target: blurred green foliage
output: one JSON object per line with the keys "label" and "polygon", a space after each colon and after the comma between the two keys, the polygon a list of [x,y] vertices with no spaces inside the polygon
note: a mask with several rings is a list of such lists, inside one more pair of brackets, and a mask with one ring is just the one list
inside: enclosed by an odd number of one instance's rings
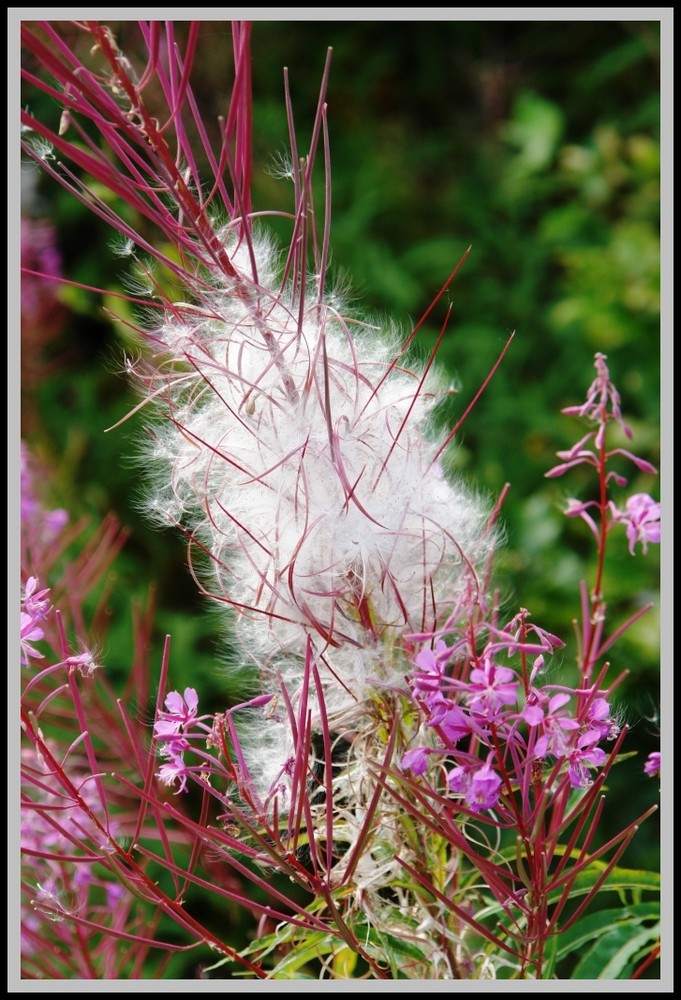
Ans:
{"label": "blurred green foliage", "polygon": [[[450,422],[461,415],[514,330],[512,348],[460,433],[452,464],[467,480],[494,497],[507,481],[512,486],[503,513],[508,543],[499,558],[497,582],[510,615],[521,604],[543,625],[571,642],[580,579],[592,571],[592,544],[585,525],[561,516],[565,496],[588,497],[597,484],[580,470],[565,479],[543,480],[559,449],[569,446],[587,431],[578,420],[560,415],[560,407],[581,402],[593,377],[593,354],[604,351],[635,437],[633,450],[657,464],[659,415],[659,24],[653,21],[382,22],[256,21],[252,41],[254,101],[254,208],[290,210],[293,192],[272,168],[288,146],[282,68],[288,66],[300,149],[308,142],[327,45],[334,47],[328,99],[333,177],[332,269],[363,310],[398,320],[407,334],[468,247],[471,252],[448,294],[416,338],[415,350],[423,356],[432,348],[449,301],[454,311],[440,357],[461,389],[443,414]],[[51,375],[23,386],[23,422],[29,443],[53,465],[52,501],[95,520],[113,509],[133,534],[119,565],[120,585],[112,597],[106,660],[115,676],[130,659],[128,601],[153,583],[158,591],[158,637],[172,633],[171,684],[197,686],[206,710],[219,709],[232,697],[220,670],[225,627],[199,597],[185,565],[184,540],[172,532],[152,532],[136,509],[141,474],[131,461],[141,429],[138,418],[106,434],[136,401],[117,369],[127,337],[124,326],[110,321],[94,293],[64,289],[69,321],[50,347]],[[89,285],[121,290],[125,266],[110,253],[110,234],[77,203],[49,181],[26,174],[34,189],[29,211],[55,221],[67,276]],[[658,620],[652,612],[613,649],[614,664],[632,673],[617,695],[634,733],[626,747],[644,755],[659,745],[654,722],[658,701]],[[623,532],[614,542],[605,582],[613,628],[657,592],[658,552],[630,557]],[[231,68],[229,24],[205,21],[193,83],[208,123],[226,109]],[[656,790],[648,778],[633,787],[629,767],[617,829],[654,799]],[[652,821],[642,830],[628,863],[655,866],[656,831]],[[622,466],[632,492],[658,492],[655,480]],[[122,48],[134,29],[127,21],[119,26]],[[564,656],[566,671],[574,660],[574,641]],[[24,352],[33,350],[30,329],[24,333]],[[289,237],[283,222],[274,221],[284,241]]]}

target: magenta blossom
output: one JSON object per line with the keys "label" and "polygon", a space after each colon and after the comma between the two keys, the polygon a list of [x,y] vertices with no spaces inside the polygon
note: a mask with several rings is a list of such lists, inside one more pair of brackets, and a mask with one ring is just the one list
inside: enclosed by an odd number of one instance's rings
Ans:
{"label": "magenta blossom", "polygon": [[185,688],[184,697],[177,691],[170,692],[165,699],[165,703],[167,711],[159,713],[159,719],[155,724],[154,729],[157,737],[164,739],[177,734],[180,730],[189,726],[195,721],[198,707],[198,694],[194,688]]}
{"label": "magenta blossom", "polygon": [[431,711],[435,711],[438,706],[444,710],[449,704],[442,692],[442,683],[445,677],[446,665],[451,653],[444,641],[440,640],[436,643],[435,650],[428,648],[422,649],[416,657],[414,662],[417,669],[414,674],[414,690],[420,696]]}
{"label": "magenta blossom", "polygon": [[48,615],[50,610],[49,597],[49,589],[37,590],[39,582],[36,577],[29,577],[26,582],[24,589],[24,594],[22,602],[22,610],[36,621],[43,619]]}
{"label": "magenta blossom", "polygon": [[559,692],[549,699],[545,717],[541,706],[542,698],[538,697],[531,702],[528,698],[528,703],[523,711],[522,715],[528,725],[533,726],[543,722],[543,732],[536,742],[534,750],[535,757],[540,758],[550,754],[560,759],[567,755],[570,738],[570,734],[579,728],[579,724],[572,716],[570,710],[563,708],[570,702],[570,696],[564,692]]}
{"label": "magenta blossom", "polygon": [[402,770],[410,770],[415,777],[424,774],[427,768],[427,758],[432,751],[424,747],[420,747],[406,752],[402,757],[401,766]]}
{"label": "magenta blossom", "polygon": [[597,696],[589,706],[586,716],[586,722],[590,728],[596,730],[599,734],[600,739],[604,739],[613,740],[619,735],[620,727],[612,716],[610,706],[606,699]]}
{"label": "magenta blossom", "polygon": [[20,620],[20,633],[21,663],[28,666],[29,658],[42,658],[43,654],[38,651],[33,645],[34,642],[44,639],[44,632],[36,623],[36,618],[21,611]]}
{"label": "magenta blossom", "polygon": [[614,521],[626,525],[626,531],[629,544],[629,551],[633,555],[635,551],[635,545],[640,542],[645,555],[648,543],[659,544],[661,535],[660,522],[661,505],[656,502],[647,494],[636,494],[628,498],[625,511],[620,511],[611,501],[610,505]]}
{"label": "magenta blossom", "polygon": [[[198,702],[198,694],[194,688],[186,688],[183,695],[176,691],[170,692],[165,699],[166,711],[159,712],[159,717],[154,725],[154,733],[160,744],[160,754],[168,761],[159,769],[158,776],[160,781],[170,787],[179,781],[179,787],[176,794],[187,790],[187,778],[190,770],[184,759],[184,753],[192,748],[186,735],[209,735],[211,730],[202,721],[206,716],[197,718]],[[191,734],[190,729],[200,730]]]}
{"label": "magenta blossom", "polygon": [[499,799],[502,785],[502,778],[492,769],[491,761],[494,754],[490,754],[485,764],[478,768],[468,765],[460,765],[453,768],[448,774],[447,783],[452,792],[463,794],[467,805],[472,811],[477,812],[495,807]]}
{"label": "magenta blossom", "polygon": [[488,721],[494,721],[498,716],[503,705],[515,704],[517,697],[518,680],[515,672],[509,668],[496,666],[490,657],[483,655],[481,668],[472,669],[470,676],[470,682],[467,686],[467,697],[470,710],[476,713],[487,717]]}
{"label": "magenta blossom", "polygon": [[481,732],[479,727],[475,726],[472,719],[468,716],[462,708],[449,702],[445,702],[433,713],[428,721],[428,725],[437,727],[449,744],[454,744],[474,731]]}
{"label": "magenta blossom", "polygon": [[179,782],[179,786],[175,794],[179,794],[187,790],[187,782],[189,771],[181,752],[173,752],[172,750],[164,748],[164,755],[168,756],[169,761],[160,768],[158,772],[158,777],[161,782],[168,786],[173,786],[175,782]]}
{"label": "magenta blossom", "polygon": [[587,788],[592,782],[586,766],[599,767],[604,764],[607,756],[603,750],[595,746],[600,738],[599,733],[593,729],[579,736],[577,744],[570,752],[568,756],[569,763],[568,772],[570,782],[573,788]]}
{"label": "magenta blossom", "polygon": [[644,773],[650,777],[659,777],[661,769],[661,755],[659,751],[654,751],[650,753],[644,766]]}

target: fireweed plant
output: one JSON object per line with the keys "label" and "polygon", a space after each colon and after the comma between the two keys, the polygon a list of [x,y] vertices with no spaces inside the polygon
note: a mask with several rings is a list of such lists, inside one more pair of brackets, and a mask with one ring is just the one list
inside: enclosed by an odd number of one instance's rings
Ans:
{"label": "fireweed plant", "polygon": [[[587,429],[547,475],[556,478],[583,464],[594,472],[591,498],[569,501],[566,514],[584,520],[595,543],[595,578],[581,587],[577,671],[568,683],[559,672],[562,640],[537,624],[527,608],[505,615],[490,583],[499,509],[449,475],[443,457],[458,428],[439,431],[434,411],[451,387],[433,363],[448,321],[426,363],[414,364],[408,348],[460,269],[459,263],[408,338],[353,316],[329,280],[331,178],[326,98],[328,59],[309,148],[299,150],[285,74],[293,203],[290,244],[281,252],[252,203],[249,25],[233,24],[234,76],[231,99],[215,146],[189,83],[200,27],[188,21],[179,44],[174,23],[138,22],[142,61],[120,50],[114,31],[100,22],[23,24],[24,81],[57,102],[58,125],[23,110],[23,151],[115,231],[132,270],[130,301],[138,312],[139,356],[126,362],[147,420],[145,509],[155,522],[184,531],[197,586],[227,614],[235,668],[255,679],[249,697],[218,714],[205,714],[197,689],[172,690],[169,638],[155,696],[148,650],[153,608],[134,612],[135,652],[128,688],[116,699],[83,635],[99,633],[82,608],[125,540],[112,520],[55,577],[66,515],[47,511],[35,494],[28,453],[23,477],[22,710],[23,963],[28,978],[128,978],[163,975],[174,952],[201,947],[202,975],[278,978],[551,979],[567,964],[575,978],[639,977],[659,954],[658,878],[622,867],[622,855],[651,808],[613,837],[599,837],[609,771],[625,756],[626,732],[611,699],[625,677],[605,659],[619,637],[647,608],[610,629],[602,580],[610,535],[625,530],[632,556],[660,540],[659,505],[642,493],[621,500],[621,461],[652,474],[651,464],[611,442],[611,429],[630,437],[603,353],[584,403],[565,410]],[[239,949],[189,902],[201,889],[228,915],[243,907],[255,918],[251,944]],[[595,898],[613,893],[613,906],[592,911]],[[659,774],[659,753],[644,765],[651,778]],[[322,160],[322,197],[312,172]],[[152,718],[140,711],[150,697],[157,707]]]}

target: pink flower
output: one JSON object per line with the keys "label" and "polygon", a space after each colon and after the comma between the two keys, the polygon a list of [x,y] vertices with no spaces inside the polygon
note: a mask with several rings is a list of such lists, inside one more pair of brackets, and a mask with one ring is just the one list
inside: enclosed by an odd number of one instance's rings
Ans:
{"label": "pink flower", "polygon": [[439,707],[443,711],[449,703],[442,692],[442,683],[445,676],[446,665],[451,652],[444,642],[440,640],[436,643],[435,650],[428,648],[422,649],[416,657],[414,662],[416,667],[413,684],[414,690],[423,700],[432,713]]}
{"label": "pink flower", "polygon": [[428,756],[431,752],[428,748],[420,747],[406,752],[402,759],[401,766],[402,770],[410,770],[416,776],[424,774],[427,768],[427,760]]}
{"label": "pink flower", "polygon": [[445,706],[433,714],[429,720],[428,725],[437,726],[448,743],[453,744],[475,731],[480,731],[473,723],[469,716],[458,706],[451,703],[445,703]]}
{"label": "pink flower", "polygon": [[604,763],[607,755],[604,751],[594,745],[601,738],[596,730],[590,730],[579,737],[576,747],[570,751],[568,758],[569,762],[568,771],[570,782],[573,788],[586,788],[592,783],[586,766],[599,767]]}
{"label": "pink flower", "polygon": [[572,716],[569,710],[563,708],[570,702],[570,696],[563,691],[554,695],[549,699],[546,716],[542,718],[543,710],[539,696],[530,703],[528,698],[528,704],[521,714],[529,726],[534,726],[543,723],[543,733],[536,741],[534,752],[535,758],[541,758],[550,754],[558,758],[566,756],[569,740],[569,734],[579,728],[579,724]]}
{"label": "pink flower", "polygon": [[463,794],[467,805],[473,811],[478,812],[482,810],[494,808],[498,801],[502,785],[502,778],[492,769],[491,760],[494,754],[490,754],[485,764],[475,769],[470,765],[459,765],[450,771],[447,778],[447,784],[452,792]]}
{"label": "pink flower", "polygon": [[611,502],[611,508],[613,520],[626,525],[626,529],[630,554],[634,554],[636,542],[640,542],[645,554],[649,542],[659,544],[661,535],[660,522],[661,505],[656,502],[647,494],[635,494],[627,499],[625,512],[621,511]]}
{"label": "pink flower", "polygon": [[43,654],[34,648],[33,643],[42,640],[44,636],[44,632],[39,623],[47,617],[51,609],[48,598],[49,589],[38,591],[38,579],[34,577],[29,577],[26,582],[21,600],[20,631],[21,663],[27,666],[30,658],[43,658]]}
{"label": "pink flower", "polygon": [[159,769],[158,773],[158,777],[161,782],[168,786],[173,786],[175,782],[179,782],[179,787],[175,795],[187,790],[187,786],[188,768],[181,753],[174,753],[170,755],[170,760]]}
{"label": "pink flower", "polygon": [[467,686],[469,708],[473,712],[486,716],[489,721],[496,719],[502,706],[516,703],[518,683],[515,672],[509,668],[496,666],[490,657],[484,656],[482,669],[477,668],[472,670],[470,676],[470,682]]}
{"label": "pink flower", "polygon": [[491,809],[497,804],[502,784],[502,778],[491,768],[491,761],[489,757],[487,762],[480,768],[473,773],[466,800],[470,808],[474,810]]}
{"label": "pink flower", "polygon": [[[155,737],[160,741],[160,754],[168,760],[158,771],[158,778],[164,784],[171,786],[179,780],[179,787],[176,794],[187,790],[187,778],[190,771],[184,759],[184,753],[192,748],[185,735],[193,725],[201,720],[197,719],[198,695],[194,688],[186,688],[183,695],[176,691],[170,692],[165,699],[166,712],[159,712],[159,717],[154,726]],[[199,729],[208,727],[199,725]]]}
{"label": "pink flower", "polygon": [[157,737],[166,738],[178,733],[181,728],[185,728],[195,721],[198,705],[198,695],[195,689],[185,688],[184,697],[177,691],[170,692],[165,699],[166,711],[160,713],[159,719],[155,724],[154,729]]}
{"label": "pink flower", "polygon": [[596,730],[599,734],[600,739],[607,739],[612,740],[616,738],[620,731],[620,727],[612,716],[609,703],[603,697],[596,697],[588,708],[585,721],[589,725],[590,729]]}
{"label": "pink flower", "polygon": [[39,580],[35,577],[29,577],[26,582],[24,589],[24,594],[22,602],[22,610],[36,621],[44,619],[48,614],[50,610],[49,597],[49,589],[37,590]]}
{"label": "pink flower", "polygon": [[30,658],[43,658],[43,654],[34,648],[32,643],[40,640],[44,638],[44,633],[42,629],[36,625],[36,618],[21,611],[20,624],[21,663],[27,665]]}
{"label": "pink flower", "polygon": [[661,769],[661,755],[659,751],[655,751],[650,753],[644,766],[644,773],[650,777],[659,777]]}

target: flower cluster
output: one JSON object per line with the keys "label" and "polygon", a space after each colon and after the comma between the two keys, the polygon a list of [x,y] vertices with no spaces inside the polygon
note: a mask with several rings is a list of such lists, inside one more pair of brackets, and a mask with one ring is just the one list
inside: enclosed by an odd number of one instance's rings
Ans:
{"label": "flower cluster", "polygon": [[186,688],[183,696],[176,692],[169,693],[165,700],[166,710],[159,713],[157,720],[154,725],[154,733],[160,748],[159,753],[168,760],[161,768],[158,775],[163,784],[170,785],[179,782],[178,792],[185,791],[187,787],[188,770],[184,755],[191,747],[189,740],[191,730],[203,721],[197,717],[198,699],[197,692],[191,688]]}
{"label": "flower cluster", "polygon": [[[424,724],[433,734],[432,744],[411,748],[402,758],[401,766],[416,775],[425,774],[430,756],[445,761],[446,786],[454,796],[461,797],[472,812],[495,808],[505,788],[531,786],[528,772],[545,769],[551,759],[566,767],[571,787],[586,788],[591,782],[589,770],[604,764],[606,753],[596,745],[604,738],[613,739],[620,733],[607,701],[598,690],[571,690],[561,686],[538,683],[546,668],[546,657],[565,645],[560,639],[529,623],[524,610],[502,629],[497,631],[478,654],[468,647],[460,634],[447,637],[455,640],[449,647],[442,638],[416,655],[410,687],[424,714]],[[508,664],[516,656],[522,663],[517,667]],[[534,658],[528,674],[527,657]]]}

